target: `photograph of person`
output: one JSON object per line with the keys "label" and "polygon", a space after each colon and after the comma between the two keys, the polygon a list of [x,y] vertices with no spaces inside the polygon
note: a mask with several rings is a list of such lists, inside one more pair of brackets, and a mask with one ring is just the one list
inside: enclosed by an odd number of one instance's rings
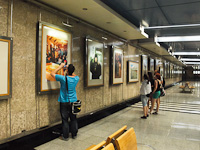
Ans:
{"label": "photograph of person", "polygon": [[115,78],[119,78],[123,77],[121,76],[122,72],[122,54],[121,53],[117,53],[116,51],[115,56]]}
{"label": "photograph of person", "polygon": [[102,65],[102,58],[103,60],[102,55],[101,50],[102,52],[102,50],[98,48],[95,48],[95,51],[92,53],[91,51],[90,62],[90,80],[99,79],[101,79]]}
{"label": "photograph of person", "polygon": [[[51,77],[50,72],[55,69],[58,68],[61,63],[64,63],[65,60],[67,60],[67,53],[68,41],[66,40],[61,39],[51,36],[47,35],[47,40],[46,57],[46,79],[49,81],[55,81],[55,79]],[[62,69],[56,74],[63,75],[64,75],[64,71]]]}

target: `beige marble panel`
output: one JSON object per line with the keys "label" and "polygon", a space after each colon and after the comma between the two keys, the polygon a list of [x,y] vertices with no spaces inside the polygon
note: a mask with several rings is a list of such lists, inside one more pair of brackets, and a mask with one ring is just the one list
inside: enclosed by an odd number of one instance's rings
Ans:
{"label": "beige marble panel", "polygon": [[31,130],[36,129],[36,117],[37,113],[36,115],[36,109],[30,109],[26,111],[26,131],[27,131]]}
{"label": "beige marble panel", "polygon": [[18,134],[19,134],[24,130],[26,130],[26,111],[22,111],[20,112],[15,113],[10,115],[12,115],[11,118],[11,136]]}
{"label": "beige marble panel", "polygon": [[0,27],[0,35],[3,36],[8,36],[8,25],[7,27],[8,20],[8,16],[9,6],[8,8],[9,1],[1,0],[0,1],[0,5],[2,8],[0,10],[0,22],[1,20]]}
{"label": "beige marble panel", "polygon": [[0,103],[0,111],[1,109],[0,118],[0,130],[1,128],[0,133],[0,140],[6,138],[7,136],[7,126],[8,128],[7,121],[7,116],[8,118],[7,114],[9,113],[7,107],[7,105],[8,101],[6,100],[1,100]]}
{"label": "beige marble panel", "polygon": [[86,112],[90,112],[96,110],[97,110],[103,107],[103,87],[93,87],[91,88],[87,88],[86,93]]}

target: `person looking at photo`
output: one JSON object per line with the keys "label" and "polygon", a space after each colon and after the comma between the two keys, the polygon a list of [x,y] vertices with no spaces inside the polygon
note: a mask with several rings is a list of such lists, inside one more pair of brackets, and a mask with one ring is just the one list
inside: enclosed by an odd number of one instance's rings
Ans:
{"label": "person looking at photo", "polygon": [[96,53],[94,59],[90,61],[90,71],[92,74],[92,79],[100,79],[101,73],[101,65],[98,61],[98,57]]}
{"label": "person looking at photo", "polygon": [[[60,91],[60,95],[58,99],[58,101],[60,104],[60,111],[62,122],[62,129],[63,133],[60,139],[67,141],[69,138],[69,129],[71,132],[73,140],[74,139],[76,138],[78,130],[78,125],[76,115],[73,114],[71,105],[73,101],[74,102],[77,101],[76,86],[79,80],[79,77],[74,74],[75,68],[72,63],[64,68],[65,64],[66,63],[61,63],[61,65],[56,69],[51,72],[51,76],[57,80],[55,81],[59,81],[61,86]],[[66,67],[66,72],[67,72],[66,76],[56,74],[58,71],[62,69],[62,68],[65,69]],[[66,81],[67,81],[68,89],[67,91]],[[70,117],[70,126],[68,120]]]}
{"label": "person looking at photo", "polygon": [[148,97],[146,96],[150,95],[151,91],[151,82],[150,82],[148,77],[145,73],[144,75],[144,81],[143,81],[140,89],[141,99],[143,106],[143,108],[144,116],[140,117],[143,119],[147,119],[148,115],[149,117],[148,112],[148,105],[147,107]]}

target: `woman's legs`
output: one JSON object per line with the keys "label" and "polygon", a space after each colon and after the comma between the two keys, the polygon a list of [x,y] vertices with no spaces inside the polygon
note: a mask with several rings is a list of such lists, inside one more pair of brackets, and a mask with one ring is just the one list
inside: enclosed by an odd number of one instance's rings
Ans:
{"label": "woman's legs", "polygon": [[160,96],[157,100],[157,106],[156,111],[158,114],[160,103]]}
{"label": "woman's legs", "polygon": [[154,105],[156,101],[157,100],[153,98],[152,101],[151,109],[150,110],[150,115],[152,113],[154,106]]}

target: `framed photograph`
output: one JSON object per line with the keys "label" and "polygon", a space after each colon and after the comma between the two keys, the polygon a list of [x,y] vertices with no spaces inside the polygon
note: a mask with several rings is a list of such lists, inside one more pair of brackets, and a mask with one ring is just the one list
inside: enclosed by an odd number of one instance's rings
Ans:
{"label": "framed photograph", "polygon": [[105,85],[104,84],[104,44],[101,42],[91,37],[87,36],[86,39],[86,74],[86,87],[99,86]]}
{"label": "framed photograph", "polygon": [[112,61],[111,66],[111,83],[114,84],[122,84],[123,82],[123,49],[120,48],[115,46],[112,46],[111,53],[111,63]]}
{"label": "framed photograph", "polygon": [[153,67],[155,67],[154,64],[154,59],[150,58],[150,72],[154,73],[155,68]]}
{"label": "framed photograph", "polygon": [[12,56],[13,42],[12,38],[0,36],[0,68],[1,72],[0,85],[0,99],[7,99],[11,97],[12,95],[12,77]]}
{"label": "framed photograph", "polygon": [[[51,24],[43,22],[39,22],[38,41],[37,65],[38,79],[37,84],[38,82],[38,93],[41,94],[47,93],[51,93],[60,89],[60,83],[56,81],[52,78],[50,74],[52,70],[54,70],[59,67],[60,64],[67,60],[68,65],[69,64],[71,63],[72,40],[72,34],[68,31],[67,30]],[[64,75],[64,70],[60,70],[57,74],[62,75]]]}
{"label": "framed photograph", "polygon": [[127,77],[129,84],[131,82],[135,82],[139,81],[139,66],[138,62],[133,61],[129,60],[128,62],[127,60],[128,73],[128,77]]}
{"label": "framed photograph", "polygon": [[148,56],[146,55],[142,55],[141,58],[141,63],[142,61],[141,68],[141,82],[143,79],[144,74],[146,74],[148,73]]}

